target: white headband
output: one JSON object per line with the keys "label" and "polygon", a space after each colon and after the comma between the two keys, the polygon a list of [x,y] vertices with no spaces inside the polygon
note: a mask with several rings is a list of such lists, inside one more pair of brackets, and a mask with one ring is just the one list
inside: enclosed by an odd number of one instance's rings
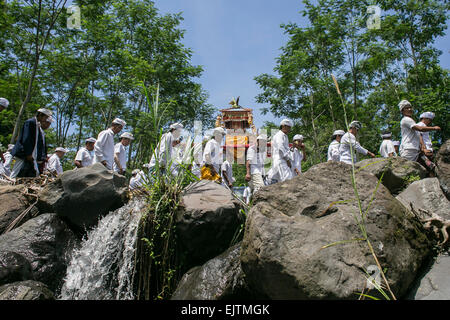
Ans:
{"label": "white headband", "polygon": [[342,130],[337,130],[333,132],[333,136],[337,136],[338,135],[342,136],[346,133]]}
{"label": "white headband", "polygon": [[49,110],[45,108],[41,108],[36,111],[44,114],[48,116],[49,117],[53,116],[52,115],[52,112]]}
{"label": "white headband", "polygon": [[405,108],[407,106],[411,106],[410,102],[407,100],[403,100],[397,105],[399,106],[399,110],[402,111],[404,107]]}
{"label": "white headband", "polygon": [[112,123],[115,124],[122,125],[120,126],[124,127],[126,126],[126,122],[123,120],[119,118],[115,118],[117,119],[114,119]]}
{"label": "white headband", "polygon": [[0,105],[6,108],[9,106],[9,101],[5,98],[0,98]]}
{"label": "white headband", "polygon": [[421,119],[423,118],[432,119],[430,120],[434,119],[435,115],[433,112],[425,112],[421,114],[419,118]]}
{"label": "white headband", "polygon": [[291,127],[293,127],[293,123],[292,120],[288,119],[284,119],[280,122],[280,126],[285,125]]}
{"label": "white headband", "polygon": [[54,150],[56,151],[60,151],[66,153],[67,151],[67,149],[60,147],[58,147]]}
{"label": "white headband", "polygon": [[130,133],[128,132],[123,133],[120,137],[121,138],[126,138],[132,140],[134,140],[134,136]]}
{"label": "white headband", "polygon": [[174,130],[178,129],[182,129],[185,127],[180,123],[173,123],[175,124],[171,124],[169,128],[170,129],[176,129]]}

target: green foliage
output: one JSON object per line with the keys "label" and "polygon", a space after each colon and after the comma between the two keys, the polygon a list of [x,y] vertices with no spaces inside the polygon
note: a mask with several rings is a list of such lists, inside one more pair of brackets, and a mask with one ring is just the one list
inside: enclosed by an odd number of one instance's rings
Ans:
{"label": "green foliage", "polygon": [[[49,149],[60,146],[75,150],[84,145],[84,139],[91,136],[96,137],[100,131],[108,127],[115,116],[127,121],[127,128],[136,138],[129,148],[129,167],[135,167],[149,161],[151,151],[148,144],[156,139],[153,128],[147,124],[149,107],[141,84],[154,89],[159,86],[161,104],[168,105],[167,111],[158,129],[165,128],[169,122],[187,120],[184,124],[189,129],[195,120],[202,120],[205,126],[211,123],[210,115],[212,108],[207,102],[208,96],[195,80],[202,75],[203,67],[190,64],[192,51],[183,45],[184,30],[180,30],[181,14],[160,14],[152,0],[116,0],[72,1],[81,9],[81,30],[67,28],[68,12],[63,8],[54,25],[50,26],[50,17],[55,0],[29,2],[17,1],[1,2],[0,25],[0,49],[0,96],[8,98],[11,103],[9,109],[2,113],[0,128],[0,141],[4,144],[10,142],[15,121],[19,110],[24,101],[25,93],[31,76],[30,71],[35,60],[36,27],[40,16],[41,36],[52,26],[52,31],[45,45],[41,50],[30,100],[26,107],[22,121],[32,116],[37,108],[45,106],[54,112],[56,120],[49,131]],[[43,14],[38,16],[39,8]]]}
{"label": "green foliage", "polygon": [[411,174],[412,175],[408,175],[408,176],[403,178],[406,183],[409,184],[413,183],[413,182],[421,180],[420,176]]}

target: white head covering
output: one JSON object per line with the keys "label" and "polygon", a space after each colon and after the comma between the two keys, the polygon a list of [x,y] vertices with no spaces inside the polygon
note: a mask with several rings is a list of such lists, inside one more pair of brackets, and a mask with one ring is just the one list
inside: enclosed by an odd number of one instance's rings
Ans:
{"label": "white head covering", "polygon": [[362,124],[358,121],[352,121],[349,126],[349,128],[353,128],[351,127],[358,129],[358,130],[362,128]]}
{"label": "white head covering", "polygon": [[391,138],[392,137],[392,133],[391,132],[387,132],[382,134],[381,133],[381,137],[384,139],[387,138]]}
{"label": "white head covering", "polygon": [[400,141],[394,141],[392,142],[394,146],[399,146],[400,145]]}
{"label": "white head covering", "polygon": [[258,140],[267,140],[267,135],[263,134],[262,134],[258,136],[257,139]]}
{"label": "white head covering", "polygon": [[49,117],[53,116],[52,115],[52,112],[49,110],[45,108],[41,108],[36,111],[44,114],[48,116]]}
{"label": "white head covering", "polygon": [[421,114],[419,118],[421,119],[423,118],[432,119],[430,120],[434,119],[435,115],[433,112],[425,112]]}
{"label": "white head covering", "polygon": [[411,106],[410,102],[407,100],[403,100],[398,104],[400,112],[407,106]]}
{"label": "white head covering", "polygon": [[280,123],[280,126],[285,125],[291,127],[293,127],[293,123],[292,120],[285,118],[287,119],[283,119]]}
{"label": "white head covering", "polygon": [[5,98],[0,98],[0,105],[6,108],[9,106],[9,101]]}
{"label": "white head covering", "polygon": [[293,140],[303,140],[303,136],[299,134],[296,134],[293,138]]}
{"label": "white head covering", "polygon": [[96,141],[96,139],[92,137],[88,138],[84,141],[87,143],[90,142],[91,143],[95,143]]}
{"label": "white head covering", "polygon": [[342,130],[337,130],[333,132],[333,136],[337,136],[338,135],[342,136],[346,133]]}
{"label": "white head covering", "polygon": [[62,147],[58,147],[54,150],[57,151],[61,151],[65,153],[67,152],[67,149],[66,149]]}
{"label": "white head covering", "polygon": [[220,134],[224,135],[226,134],[226,130],[225,132],[224,128],[220,127],[215,127],[217,128],[214,128],[213,132],[213,136],[215,136],[215,135],[220,133]]}
{"label": "white head covering", "polygon": [[131,140],[134,140],[134,136],[130,133],[128,132],[123,133],[120,137],[121,138],[127,138]]}
{"label": "white head covering", "polygon": [[13,144],[8,144],[8,146],[7,151],[11,151],[13,149],[15,145]]}
{"label": "white head covering", "polygon": [[180,123],[174,123],[170,125],[169,129],[176,129],[174,130],[178,129],[182,129],[185,127]]}
{"label": "white head covering", "polygon": [[135,169],[132,171],[132,175],[135,175],[139,173],[140,171],[140,169]]}
{"label": "white head covering", "polygon": [[117,118],[113,120],[112,123],[115,124],[122,125],[120,126],[124,127],[126,126],[126,122],[123,120],[119,118]]}

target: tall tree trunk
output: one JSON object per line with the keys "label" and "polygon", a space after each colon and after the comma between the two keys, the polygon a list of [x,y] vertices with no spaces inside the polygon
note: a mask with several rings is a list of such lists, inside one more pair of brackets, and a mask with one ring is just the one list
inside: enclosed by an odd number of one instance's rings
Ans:
{"label": "tall tree trunk", "polygon": [[39,0],[38,19],[36,28],[35,43],[35,56],[31,76],[29,80],[25,98],[19,110],[16,120],[13,132],[10,143],[14,143],[18,135],[22,117],[27,106],[31,98],[31,94],[34,81],[37,71],[39,64],[41,54],[49,37],[54,25],[62,10],[65,6],[67,0],[64,0],[61,10],[57,10],[62,1],[55,7],[53,7],[54,11],[52,14],[51,21],[50,25],[45,35],[41,46],[39,45],[39,41],[41,30],[41,22],[42,0]]}
{"label": "tall tree trunk", "polygon": [[316,154],[318,152],[320,153],[320,148],[317,136],[317,133],[315,124],[314,105],[314,100],[313,93],[311,93],[310,98],[310,106],[311,122],[313,130],[313,139],[315,147],[314,150],[317,151],[312,154],[314,154],[314,158],[313,163],[317,163],[317,159],[319,157],[320,159],[320,155],[317,158]]}
{"label": "tall tree trunk", "polygon": [[80,118],[80,122],[78,138],[77,147],[77,152],[80,149],[81,145],[82,128],[83,126],[83,114],[81,114]]}

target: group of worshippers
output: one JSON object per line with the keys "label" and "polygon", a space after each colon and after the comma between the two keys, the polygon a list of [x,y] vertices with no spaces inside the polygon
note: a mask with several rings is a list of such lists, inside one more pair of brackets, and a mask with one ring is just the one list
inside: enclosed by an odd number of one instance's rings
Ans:
{"label": "group of worshippers", "polygon": [[[423,112],[419,117],[419,121],[417,124],[413,118],[413,109],[411,103],[407,100],[402,100],[398,106],[403,117],[400,123],[401,133],[401,141],[392,141],[392,133],[386,129],[381,135],[382,141],[379,150],[380,155],[385,158],[400,156],[411,161],[417,161],[427,168],[432,173],[434,168],[433,159],[433,151],[432,142],[428,132],[433,131],[442,130],[437,126],[430,126],[435,116],[434,112]],[[359,153],[375,157],[375,155],[361,146],[356,139],[356,135],[363,125],[357,121],[353,121],[349,126],[349,130],[346,134],[343,130],[336,130],[333,134],[332,141],[328,149],[328,161],[340,161],[351,165],[352,161],[350,146],[352,146],[353,152],[353,164],[357,161],[356,155]]]}
{"label": "group of worshippers", "polygon": [[[37,177],[41,174],[57,176],[63,173],[62,159],[69,150],[62,147],[55,148],[54,152],[50,157],[47,154],[48,149],[45,137],[45,131],[50,127],[53,120],[51,111],[45,108],[39,108],[34,117],[25,121],[21,129],[18,139],[15,144],[9,144],[6,152],[1,155],[0,164],[0,178],[11,180],[12,179],[26,177]],[[103,131],[99,134],[97,139],[90,137],[85,140],[85,146],[79,149],[74,160],[75,168],[87,167],[95,163],[102,163],[107,169],[116,171],[120,174],[124,174],[126,169],[127,155],[126,148],[134,138],[132,134],[128,132],[123,133],[120,137],[120,142],[115,144],[114,141],[114,136],[120,132],[126,124],[122,119],[117,118],[112,121],[111,127]],[[8,107],[9,103],[6,99],[0,98],[1,111]]]}
{"label": "group of worshippers", "polygon": [[[261,187],[278,182],[285,181],[301,174],[301,162],[306,159],[305,146],[303,142],[303,136],[299,134],[294,135],[293,140],[292,147],[290,147],[288,135],[293,127],[293,122],[289,119],[285,119],[280,122],[279,130],[273,137],[271,142],[272,150],[273,164],[266,174],[265,169],[268,137],[264,134],[259,134],[256,138],[255,142],[248,147],[245,164],[246,168],[245,180],[248,182],[248,187],[245,188],[243,196],[248,204],[252,194],[258,191]],[[227,152],[223,163],[222,141],[226,131],[223,128],[219,127],[213,130],[213,138],[206,143],[203,153],[200,179],[219,181],[225,186],[231,189],[235,180],[232,173],[232,165],[234,158],[233,152]]]}

